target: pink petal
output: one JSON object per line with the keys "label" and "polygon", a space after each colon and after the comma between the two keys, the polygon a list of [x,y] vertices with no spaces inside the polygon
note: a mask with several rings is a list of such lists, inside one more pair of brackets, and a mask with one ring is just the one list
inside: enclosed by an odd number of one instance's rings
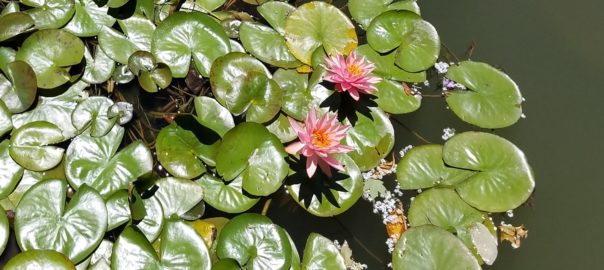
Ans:
{"label": "pink petal", "polygon": [[323,161],[327,163],[330,166],[340,171],[344,171],[344,169],[340,162],[334,158],[330,156],[329,157],[323,158]]}
{"label": "pink petal", "polygon": [[317,156],[313,156],[315,155],[307,157],[306,166],[307,176],[308,174],[309,178],[313,178],[312,177],[316,171],[317,167]]}
{"label": "pink petal", "polygon": [[356,101],[358,101],[360,97],[359,94],[359,93],[356,88],[352,88],[348,90],[349,93],[352,98]]}
{"label": "pink petal", "polygon": [[300,142],[296,142],[289,144],[286,148],[285,146],[285,151],[290,154],[294,155],[301,151],[304,147],[306,145]]}
{"label": "pink petal", "polygon": [[332,176],[331,169],[328,163],[327,163],[321,159],[320,159],[318,163],[320,168],[326,176],[330,177]]}

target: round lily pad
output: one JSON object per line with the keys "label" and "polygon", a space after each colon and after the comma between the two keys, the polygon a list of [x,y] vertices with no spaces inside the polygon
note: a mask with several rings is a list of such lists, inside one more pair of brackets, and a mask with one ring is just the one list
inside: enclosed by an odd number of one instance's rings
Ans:
{"label": "round lily pad", "polygon": [[160,179],[155,183],[158,188],[154,195],[161,204],[165,218],[169,218],[173,215],[179,216],[184,214],[202,201],[204,194],[202,187],[196,183],[190,180],[180,178],[169,177]]}
{"label": "round lily pad", "polygon": [[407,0],[397,1],[393,3],[393,0],[350,0],[348,4],[348,8],[354,20],[360,24],[362,28],[366,29],[368,27],[375,17],[388,10],[408,10],[413,12],[419,15],[420,11],[419,7],[416,2],[416,0]]}
{"label": "round lily pad", "polygon": [[0,42],[4,41],[16,36],[29,30],[34,26],[34,22],[32,18],[28,14],[19,12],[15,12],[0,16],[0,25],[4,26],[0,31]]}
{"label": "round lily pad", "polygon": [[84,73],[82,76],[82,80],[88,83],[95,84],[99,84],[105,82],[110,79],[112,75],[115,68],[115,61],[105,54],[103,50],[98,46],[95,47],[94,58],[90,51],[86,48],[84,56],[86,61],[86,65]]}
{"label": "round lily pad", "polygon": [[223,180],[205,173],[200,179],[196,181],[203,188],[204,194],[204,201],[211,206],[223,212],[230,213],[239,213],[247,211],[257,203],[259,199],[250,197],[244,194],[242,186],[243,179],[241,175],[227,184]]}
{"label": "round lily pad", "polygon": [[163,209],[158,199],[154,197],[152,197],[143,200],[144,205],[146,213],[145,218],[136,225],[139,230],[143,233],[148,241],[151,242],[155,241],[159,236],[163,227],[164,221]]}
{"label": "round lily pad", "polygon": [[276,1],[269,1],[257,7],[257,10],[261,15],[269,24],[272,28],[280,34],[284,36],[285,30],[285,26],[287,17],[293,12],[296,8],[286,2]]}
{"label": "round lily pad", "polygon": [[67,183],[62,180],[45,180],[34,185],[23,196],[17,208],[14,222],[17,241],[21,250],[42,249],[49,249],[58,251],[64,254],[74,262],[80,262],[93,252],[104,236],[107,226],[107,212],[104,201],[94,189],[84,185],[72,198],[65,209]]}
{"label": "round lily pad", "polygon": [[[351,158],[346,155],[333,156],[344,165],[347,171],[340,174],[336,174],[335,177],[324,179],[320,183],[318,178],[308,179],[305,174],[301,176],[294,175],[289,177],[302,177],[301,181],[299,180],[297,184],[288,185],[288,192],[297,203],[310,213],[316,216],[323,217],[328,217],[340,214],[351,208],[358,200],[362,196],[363,190],[363,182],[360,170]],[[317,195],[322,197],[317,199]]]}
{"label": "round lily pad", "polygon": [[433,188],[421,193],[412,201],[408,216],[410,226],[415,227],[427,224],[435,225],[452,232],[464,229],[477,222],[482,222],[483,218],[483,214],[479,211],[473,208],[462,200],[454,190],[446,188]]}
{"label": "round lily pad", "polygon": [[304,255],[301,267],[304,270],[322,269],[347,270],[345,261],[339,250],[335,245],[334,242],[316,233],[311,233],[306,242],[306,245],[303,253]]}
{"label": "round lily pad", "polygon": [[313,52],[321,46],[330,54],[336,53],[347,54],[356,48],[358,42],[355,27],[345,14],[333,5],[324,2],[314,1],[300,6],[287,17],[285,28],[285,38],[291,53],[298,59],[305,64],[310,65]]}
{"label": "round lily pad", "polygon": [[64,30],[50,29],[38,31],[29,36],[23,43],[16,55],[16,60],[20,60],[28,63],[35,72],[37,81],[37,86],[44,89],[55,88],[69,81],[71,77],[69,73],[70,66],[75,65],[80,63],[84,55],[84,44],[78,37]]}
{"label": "round lily pad", "polygon": [[56,166],[62,161],[64,149],[54,146],[47,146],[50,144],[56,144],[65,140],[60,129],[52,123],[41,121],[36,122],[32,122],[22,126],[16,130],[11,138],[9,152],[14,161],[24,168],[29,170],[38,171],[43,171],[48,170]]}
{"label": "round lily pad", "polygon": [[79,0],[75,2],[75,14],[71,20],[63,29],[70,32],[75,35],[82,37],[90,37],[95,36],[99,33],[102,26],[104,25],[110,27],[115,23],[116,19],[108,14],[109,7],[105,6],[100,8],[94,0]]}
{"label": "round lily pad", "polygon": [[222,137],[229,130],[235,126],[233,117],[230,112],[213,98],[204,96],[199,96],[201,97],[196,97],[194,101],[195,105],[196,117],[197,121],[204,126],[209,128],[216,132]]}
{"label": "round lily pad", "polygon": [[[371,48],[367,43],[358,47],[356,50],[358,56],[363,57],[367,60],[375,65],[373,73],[385,79],[408,82],[422,82],[426,81],[427,76],[425,71],[417,72],[415,73],[406,71],[395,65],[395,58],[396,52],[391,52],[384,55],[380,54]],[[379,94],[378,90],[377,94]]]}
{"label": "round lily pad", "polygon": [[403,114],[412,112],[417,110],[421,105],[422,96],[418,95],[408,94],[405,88],[401,83],[385,79],[384,79],[375,85],[378,90],[375,94],[377,98],[375,101],[381,109],[388,113],[397,114]]}
{"label": "round lily pad", "polygon": [[448,93],[446,99],[449,106],[454,113],[464,121],[477,126],[485,128],[501,128],[509,126],[517,122],[523,113],[521,108],[522,98],[519,88],[511,78],[504,73],[487,64],[483,63],[466,61],[450,67],[446,77],[465,86],[468,90],[455,90]]}
{"label": "round lily pad", "polygon": [[61,27],[67,23],[72,17],[74,13],[74,0],[21,0],[20,2],[33,8],[26,11],[34,21],[37,29],[56,29]]}
{"label": "round lily pad", "polygon": [[409,11],[389,11],[381,14],[372,21],[367,30],[367,40],[370,46],[375,50],[381,53],[387,53],[396,48],[395,61],[396,65],[409,72],[418,72],[423,71],[431,67],[436,61],[440,52],[440,39],[434,27],[429,23],[425,21],[418,15]]}
{"label": "round lily pad", "polygon": [[0,199],[3,199],[9,196],[13,191],[21,179],[23,175],[24,169],[20,166],[10,157],[9,152],[10,144],[9,140],[5,140],[0,143]]}
{"label": "round lily pad", "polygon": [[428,144],[415,147],[405,154],[403,158],[398,162],[396,174],[400,187],[408,190],[429,188],[435,186],[454,186],[472,176],[475,172],[468,170],[462,170],[455,168],[446,166],[443,161],[442,156],[443,145]]}
{"label": "round lily pad", "polygon": [[130,103],[121,101],[113,104],[109,109],[107,115],[108,113],[109,118],[117,118],[117,123],[121,125],[124,125],[130,121],[133,117],[133,105]]}
{"label": "round lily pad", "polygon": [[441,228],[431,225],[423,225],[425,226],[413,227],[406,231],[398,241],[392,254],[392,265],[393,269],[402,270],[431,270],[438,269],[461,270],[480,270],[481,268],[471,252],[464,244],[464,243],[452,234]]}
{"label": "round lily pad", "polygon": [[116,124],[111,131],[102,137],[93,137],[88,133],[84,133],[75,138],[68,147],[65,157],[65,170],[66,176],[72,187],[77,188],[84,184],[86,184],[97,190],[105,198],[118,190],[127,188],[130,183],[135,181],[141,176],[151,172],[153,165],[153,159],[150,150],[140,140],[130,144],[116,154],[118,148],[124,135],[124,129]]}
{"label": "round lily pad", "polygon": [[288,166],[284,159],[287,155],[281,142],[263,126],[259,124],[250,122],[240,124],[227,132],[224,136],[216,158],[216,168],[218,173],[228,182],[241,174],[243,183],[243,189],[250,194],[258,196],[266,196],[276,191],[281,185],[288,172]]}
{"label": "round lily pad", "polygon": [[6,64],[5,69],[8,80],[0,73],[0,98],[8,110],[12,113],[20,113],[27,110],[35,102],[37,88],[36,79],[36,75],[33,69],[25,62],[17,60],[13,62]]}
{"label": "round lily pad", "polygon": [[230,258],[236,260],[239,264],[247,269],[264,269],[285,270],[289,269],[291,263],[292,249],[287,235],[284,230],[276,225],[267,217],[256,214],[246,213],[235,217],[228,222],[222,230],[219,236],[216,249],[217,254],[220,259]]}
{"label": "round lily pad", "polygon": [[308,75],[299,73],[294,70],[290,70],[278,69],[273,76],[273,78],[279,85],[283,92],[283,101],[282,110],[288,115],[295,119],[300,121],[304,120],[309,111],[312,106],[317,107],[333,92],[319,84],[312,85],[309,81]]}
{"label": "round lily pad", "polygon": [[504,212],[516,208],[526,201],[532,193],[535,185],[532,171],[523,152],[510,142],[496,135],[479,132],[466,132],[457,135],[447,141],[443,149],[443,159],[447,165],[459,168],[477,171],[474,175],[458,185],[456,190],[464,201],[478,209],[490,212]]}
{"label": "round lily pad", "polygon": [[108,110],[114,103],[111,99],[100,96],[93,97],[90,97],[79,103],[71,114],[71,120],[73,125],[80,133],[89,128],[90,135],[94,137],[99,137],[103,136],[109,132],[115,124],[116,119],[110,119],[107,114]]}
{"label": "round lily pad", "polygon": [[174,77],[178,78],[182,78],[187,75],[189,68],[189,64],[192,57],[198,71],[202,75],[208,77],[212,64],[216,58],[226,54],[230,51],[230,43],[228,37],[219,23],[207,15],[199,12],[177,12],[172,14],[159,25],[153,36],[152,52],[160,62],[167,64],[170,68]]}
{"label": "round lily pad", "polygon": [[[348,154],[354,161],[362,171],[369,170],[376,167],[390,152],[394,145],[394,129],[390,120],[386,114],[381,109],[373,107],[371,113],[373,120],[362,114],[357,111],[358,120],[353,127],[351,127],[347,133],[346,138],[341,142],[354,148],[354,150]],[[349,124],[348,119],[343,123]]]}
{"label": "round lily pad", "polygon": [[285,40],[281,34],[271,28],[258,23],[250,22],[243,22],[240,27],[239,30],[240,39],[245,49],[261,61],[277,67],[286,68],[294,68],[300,66],[301,64],[289,51],[286,45]]}
{"label": "round lily pad", "polygon": [[53,250],[28,250],[17,254],[17,255],[10,259],[4,267],[7,270],[17,270],[40,269],[48,269],[75,270],[76,268],[72,262],[63,254]]}
{"label": "round lily pad", "polygon": [[118,20],[118,23],[123,32],[123,34],[116,30],[107,26],[102,26],[98,36],[99,45],[104,52],[112,59],[117,62],[123,64],[128,64],[129,57],[136,51],[151,51],[151,43],[154,32],[156,29],[155,24],[142,15],[136,14],[125,20]]}

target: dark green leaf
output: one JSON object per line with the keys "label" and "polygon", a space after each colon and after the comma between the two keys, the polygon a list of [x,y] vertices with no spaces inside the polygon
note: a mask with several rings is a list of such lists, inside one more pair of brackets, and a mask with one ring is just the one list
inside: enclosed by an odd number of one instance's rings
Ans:
{"label": "dark green leaf", "polygon": [[211,206],[223,212],[230,213],[239,213],[247,211],[257,203],[259,199],[249,197],[243,193],[242,184],[243,178],[240,176],[236,178],[227,184],[223,180],[205,173],[197,182],[202,186],[204,193],[204,201]]}
{"label": "dark green leaf", "polygon": [[0,98],[11,113],[20,113],[28,109],[35,102],[37,88],[36,79],[36,75],[33,69],[25,62],[17,60],[6,65],[5,67],[8,80],[0,74]]}
{"label": "dark green leaf", "polygon": [[384,55],[380,54],[374,50],[369,45],[365,44],[358,47],[356,51],[358,55],[364,57],[375,65],[375,70],[372,72],[383,78],[388,79],[399,81],[410,82],[422,82],[426,81],[426,71],[417,72],[417,73],[408,72],[402,69],[395,65],[395,56],[396,52],[391,52]]}
{"label": "dark green leaf", "polygon": [[0,17],[0,23],[3,27],[0,30],[0,42],[11,38],[25,32],[29,30],[34,26],[34,22],[32,18],[25,13],[17,12],[15,13],[11,13]]}
{"label": "dark green leaf", "polygon": [[90,37],[98,35],[102,26],[106,26],[110,27],[115,23],[116,19],[107,13],[108,11],[108,6],[100,7],[92,0],[77,0],[75,3],[75,14],[71,20],[63,29],[75,35],[82,37]]}
{"label": "dark green leaf", "polygon": [[34,8],[24,11],[31,16],[35,23],[37,29],[56,29],[61,27],[67,23],[72,17],[74,13],[74,0],[21,0],[21,3]]}
{"label": "dark green leaf", "polygon": [[415,227],[427,224],[435,225],[452,232],[463,230],[468,227],[477,222],[482,222],[483,218],[483,214],[463,201],[454,190],[446,188],[435,188],[423,192],[416,197],[412,202],[408,215],[408,219],[411,227]]}
{"label": "dark green leaf", "polygon": [[297,60],[289,51],[286,45],[285,40],[281,34],[271,28],[258,23],[250,22],[243,22],[239,28],[240,39],[245,49],[258,59],[273,66],[284,68],[294,68],[300,66],[302,63]]}

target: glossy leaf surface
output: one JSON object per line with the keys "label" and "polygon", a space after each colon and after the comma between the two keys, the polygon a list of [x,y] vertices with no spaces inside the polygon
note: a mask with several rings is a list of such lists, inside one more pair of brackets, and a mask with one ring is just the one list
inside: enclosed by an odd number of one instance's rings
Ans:
{"label": "glossy leaf surface", "polygon": [[42,121],[29,123],[17,129],[11,138],[9,152],[12,159],[25,169],[36,171],[43,171],[48,170],[58,165],[61,161],[63,157],[64,149],[54,146],[47,146],[61,142],[65,139],[58,127],[51,123]]}

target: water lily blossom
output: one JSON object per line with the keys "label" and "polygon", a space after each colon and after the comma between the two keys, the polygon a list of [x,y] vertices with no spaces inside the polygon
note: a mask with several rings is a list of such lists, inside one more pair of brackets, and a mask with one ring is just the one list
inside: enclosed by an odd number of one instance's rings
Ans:
{"label": "water lily blossom", "polygon": [[313,107],[307,116],[303,127],[295,120],[288,117],[290,124],[297,133],[300,140],[289,145],[284,149],[290,154],[300,154],[307,157],[306,166],[306,172],[311,178],[315,173],[318,166],[327,176],[331,176],[331,171],[330,167],[340,170],[344,170],[342,164],[330,155],[347,153],[353,150],[351,146],[343,145],[339,142],[344,138],[349,127],[338,122],[336,115],[327,113],[317,120],[316,109]]}
{"label": "water lily blossom", "polygon": [[330,57],[325,57],[326,66],[326,74],[324,77],[325,80],[336,84],[336,90],[339,92],[343,92],[347,91],[353,99],[358,101],[360,97],[359,93],[366,94],[370,94],[378,90],[375,86],[375,84],[380,82],[381,78],[371,75],[371,72],[375,69],[375,65],[367,60],[363,57],[358,57],[354,51],[346,57],[339,53]]}

